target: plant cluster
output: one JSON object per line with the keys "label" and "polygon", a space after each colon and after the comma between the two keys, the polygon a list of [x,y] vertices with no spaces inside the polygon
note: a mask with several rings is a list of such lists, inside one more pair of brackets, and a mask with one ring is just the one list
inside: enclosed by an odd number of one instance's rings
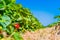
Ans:
{"label": "plant cluster", "polygon": [[[30,11],[29,9],[22,7],[22,5],[20,4],[16,4],[16,0],[0,0],[0,31],[5,32],[9,35],[10,35],[14,32],[16,32],[14,36],[15,40],[16,40],[16,34],[17,36],[19,31],[21,34],[21,32],[25,32],[26,30],[30,31],[34,30],[33,31],[37,29],[42,28],[42,24],[36,19]],[[18,39],[19,37],[19,35],[18,37],[17,39],[20,40]],[[1,37],[2,37],[2,36],[1,35]]]}

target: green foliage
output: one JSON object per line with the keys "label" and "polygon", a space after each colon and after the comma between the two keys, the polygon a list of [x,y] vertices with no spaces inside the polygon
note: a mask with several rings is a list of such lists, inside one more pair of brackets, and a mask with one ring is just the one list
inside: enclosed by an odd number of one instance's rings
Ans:
{"label": "green foliage", "polygon": [[57,21],[46,26],[47,27],[53,27],[58,24],[60,24],[60,15],[56,15],[58,16],[54,16],[54,19],[57,19]]}
{"label": "green foliage", "polygon": [[60,15],[58,15],[53,18],[57,19],[57,21],[60,21]]}
{"label": "green foliage", "polygon": [[60,25],[60,15],[58,15],[53,18],[57,19],[57,25]]}
{"label": "green foliage", "polygon": [[15,40],[23,40],[23,39],[20,35],[19,37],[19,33],[17,31],[13,36]]}
{"label": "green foliage", "polygon": [[53,22],[55,23],[52,23],[46,26],[47,27],[54,27],[57,23],[58,22]]}
{"label": "green foliage", "polygon": [[6,30],[6,28],[11,22],[10,18],[8,16],[4,15],[0,17],[0,25],[2,25],[4,30]]}
{"label": "green foliage", "polygon": [[[43,28],[41,23],[37,20],[38,19],[34,17],[32,13],[31,13],[29,9],[22,7],[22,5],[20,4],[16,4],[15,1],[17,0],[1,0],[0,3],[0,27],[2,27],[2,30],[6,31],[9,35],[16,30],[18,33],[18,31],[21,32],[25,32],[26,30],[33,31],[40,28]],[[20,37],[18,35],[20,34],[16,33],[15,34],[14,36],[15,40],[20,40],[18,38]],[[20,25],[19,29],[16,29],[14,26],[15,23],[18,23]]]}

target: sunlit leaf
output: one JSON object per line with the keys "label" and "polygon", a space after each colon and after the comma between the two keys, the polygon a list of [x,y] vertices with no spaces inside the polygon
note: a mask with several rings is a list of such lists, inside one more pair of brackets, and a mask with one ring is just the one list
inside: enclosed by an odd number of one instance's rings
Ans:
{"label": "sunlit leaf", "polygon": [[18,32],[15,32],[15,34],[13,36],[15,40],[23,40],[21,36],[20,36]]}

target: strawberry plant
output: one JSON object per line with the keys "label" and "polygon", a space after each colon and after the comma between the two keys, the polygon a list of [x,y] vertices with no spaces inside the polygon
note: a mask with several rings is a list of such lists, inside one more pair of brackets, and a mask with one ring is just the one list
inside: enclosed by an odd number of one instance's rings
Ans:
{"label": "strawberry plant", "polygon": [[[13,37],[17,40],[21,40],[16,37],[16,36],[20,35],[18,34],[24,32],[27,30],[28,31],[33,31],[37,29],[42,28],[42,24],[36,19],[38,18],[35,18],[28,8],[24,8],[21,4],[16,4],[16,2],[15,4],[16,0],[0,0],[0,28],[1,30],[0,31],[3,31],[0,33],[5,32],[7,32],[5,33],[9,36],[14,32],[16,32],[14,33],[16,34],[11,36]],[[20,33],[15,33],[17,32],[18,32]],[[3,34],[3,36],[4,36],[4,35]]]}

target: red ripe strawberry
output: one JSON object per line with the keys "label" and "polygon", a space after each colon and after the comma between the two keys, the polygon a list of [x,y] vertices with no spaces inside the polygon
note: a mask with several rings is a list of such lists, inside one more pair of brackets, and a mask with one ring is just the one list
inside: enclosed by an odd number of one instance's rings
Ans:
{"label": "red ripe strawberry", "polygon": [[14,25],[16,29],[19,29],[20,25],[17,23]]}

